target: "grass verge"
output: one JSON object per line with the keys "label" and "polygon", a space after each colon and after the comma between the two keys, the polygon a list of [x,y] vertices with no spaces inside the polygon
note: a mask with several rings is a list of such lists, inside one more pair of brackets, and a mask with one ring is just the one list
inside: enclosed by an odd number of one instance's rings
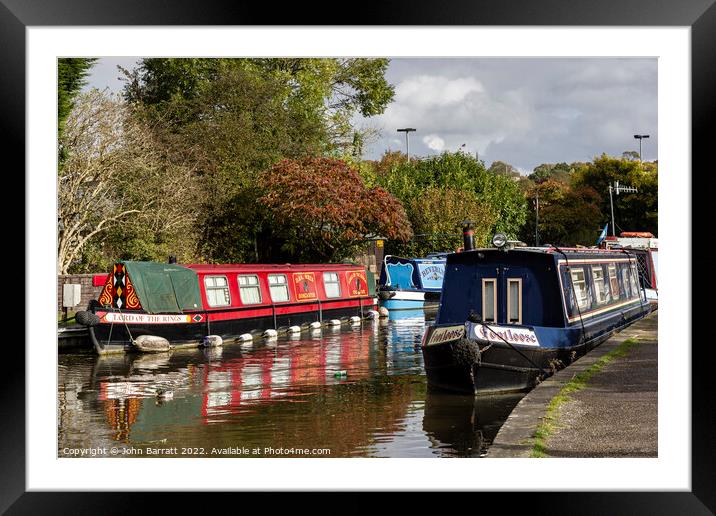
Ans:
{"label": "grass verge", "polygon": [[546,414],[542,422],[535,431],[533,447],[531,457],[537,458],[548,457],[546,453],[546,442],[548,438],[554,431],[557,427],[556,421],[559,414],[559,410],[562,405],[569,400],[571,394],[585,388],[590,378],[597,373],[606,365],[616,359],[624,356],[639,343],[635,338],[628,338],[613,350],[603,356],[589,368],[578,374],[563,387],[556,396],[552,399],[547,408]]}

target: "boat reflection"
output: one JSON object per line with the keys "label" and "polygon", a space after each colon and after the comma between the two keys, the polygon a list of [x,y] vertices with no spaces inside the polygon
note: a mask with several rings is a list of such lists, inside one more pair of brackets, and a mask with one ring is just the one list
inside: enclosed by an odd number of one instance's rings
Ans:
{"label": "boat reflection", "polygon": [[341,339],[329,337],[322,342],[300,341],[289,341],[279,346],[271,347],[262,346],[249,352],[244,356],[217,363],[210,363],[204,367],[202,416],[204,423],[221,422],[226,414],[243,412],[260,404],[313,391],[314,387],[357,382],[370,376],[369,364],[370,360],[368,343],[353,339]]}
{"label": "boat reflection", "polygon": [[426,395],[423,429],[434,447],[442,449],[446,455],[460,457],[482,457],[494,439],[502,424],[522,397],[522,393],[501,395],[483,396],[462,395],[437,391],[428,388]]}

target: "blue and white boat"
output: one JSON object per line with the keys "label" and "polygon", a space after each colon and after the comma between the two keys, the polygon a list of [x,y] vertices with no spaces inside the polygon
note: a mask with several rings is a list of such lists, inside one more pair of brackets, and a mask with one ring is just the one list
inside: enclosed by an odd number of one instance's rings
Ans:
{"label": "blue and white boat", "polygon": [[404,258],[391,255],[386,255],[384,259],[379,282],[378,295],[380,305],[390,310],[435,308],[439,305],[442,286],[445,272],[446,254],[436,254],[423,258]]}
{"label": "blue and white boat", "polygon": [[502,235],[496,235],[492,242],[495,248],[473,249],[467,246],[465,252],[448,255],[441,303],[434,325],[428,326],[421,345],[428,384],[438,388],[467,393],[489,393],[526,390],[606,340],[613,334],[648,314],[651,309],[638,278],[638,263],[635,254],[626,249],[610,250],[592,248],[516,247]]}

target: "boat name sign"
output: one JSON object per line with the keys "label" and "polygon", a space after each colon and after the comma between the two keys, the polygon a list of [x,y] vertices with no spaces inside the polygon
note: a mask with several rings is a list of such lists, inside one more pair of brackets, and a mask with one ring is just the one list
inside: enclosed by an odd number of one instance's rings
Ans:
{"label": "boat name sign", "polygon": [[181,314],[174,315],[164,314],[154,315],[156,314],[135,314],[111,312],[107,313],[98,312],[97,314],[101,321],[113,323],[155,324],[197,323],[203,321],[204,316],[200,314],[191,315]]}
{"label": "boat name sign", "polygon": [[457,326],[452,326],[436,328],[432,327],[427,339],[426,345],[428,346],[437,344],[462,338],[465,334],[465,325],[459,325]]}
{"label": "boat name sign", "polygon": [[539,346],[539,341],[534,331],[530,329],[524,328],[509,327],[490,325],[489,328],[483,324],[467,322],[465,326],[468,338],[491,342],[504,342],[503,339],[512,344],[517,344],[531,346]]}

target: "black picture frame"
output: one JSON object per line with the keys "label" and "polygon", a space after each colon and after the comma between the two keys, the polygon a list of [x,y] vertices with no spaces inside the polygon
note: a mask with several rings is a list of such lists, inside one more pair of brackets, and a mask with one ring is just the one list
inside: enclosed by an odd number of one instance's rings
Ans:
{"label": "black picture frame", "polygon": [[[706,162],[716,104],[716,79],[711,69],[716,65],[716,7],[713,0],[671,0],[660,2],[645,0],[546,0],[460,1],[438,5],[401,1],[369,5],[351,4],[339,20],[318,22],[317,12],[334,12],[335,4],[281,4],[204,1],[174,0],[170,2],[87,0],[0,0],[0,52],[3,71],[0,75],[2,144],[6,157],[14,156],[14,170],[25,165],[25,77],[26,55],[25,30],[28,26],[195,25],[387,25],[648,26],[685,26],[691,28],[692,117],[692,170],[704,170],[703,177],[692,176],[692,243],[698,235],[712,235],[704,220],[697,217],[699,206],[709,206],[706,196],[714,182]],[[510,510],[523,507],[533,513],[568,514],[712,514],[716,507],[714,483],[714,421],[709,380],[710,366],[708,346],[692,345],[692,488],[690,492],[666,492],[510,493]],[[25,492],[25,358],[19,354],[3,369],[0,396],[0,462],[3,476],[0,485],[0,509],[10,514],[114,514],[151,511],[151,501],[159,495],[148,493],[93,493]],[[186,511],[206,509],[208,499],[218,507],[224,495],[182,492],[162,496],[162,508],[167,513],[175,503]],[[340,497],[341,512],[369,510],[378,502],[350,492]],[[318,500],[319,493],[296,493],[271,508],[271,512]],[[444,496],[415,495],[400,502],[401,512],[422,506],[429,498],[440,503]],[[706,270],[708,253],[684,252],[684,257],[691,256],[692,270]],[[698,303],[692,302],[692,321],[708,321],[707,303]],[[470,503],[489,504],[498,493],[472,494]],[[253,494],[240,493],[243,508],[257,502]],[[690,331],[693,344],[698,333],[684,320],[684,331]],[[676,352],[684,352],[684,342],[678,344]],[[31,274],[23,264],[24,275]]]}

